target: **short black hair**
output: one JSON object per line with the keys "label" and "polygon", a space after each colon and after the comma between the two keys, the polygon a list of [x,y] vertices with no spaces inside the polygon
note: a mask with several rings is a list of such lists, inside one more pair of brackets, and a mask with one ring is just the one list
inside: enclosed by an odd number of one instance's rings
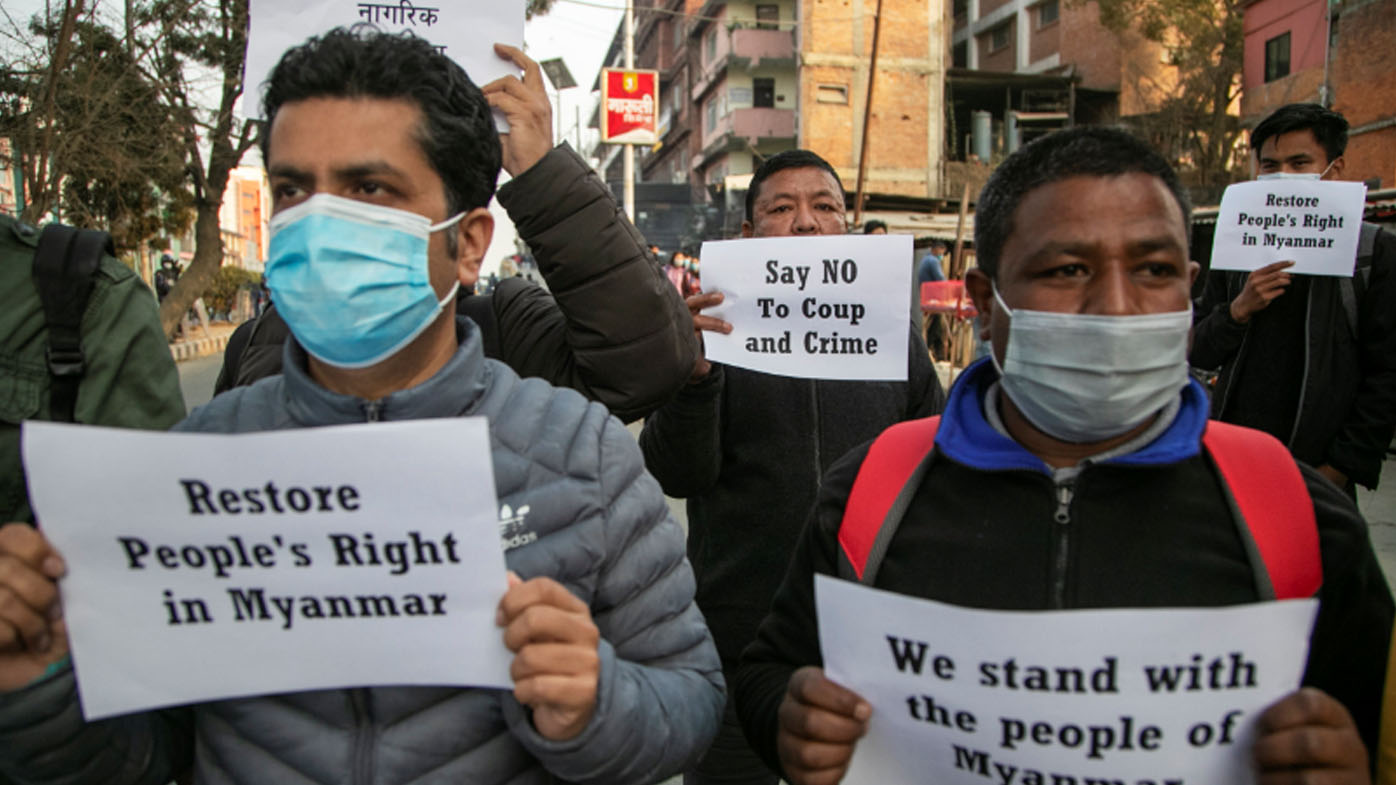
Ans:
{"label": "short black hair", "polygon": [[875,230],[880,228],[885,231],[888,231],[888,226],[884,221],[878,220],[870,220],[865,223],[863,227],[863,234],[870,234]]}
{"label": "short black hair", "polygon": [[1052,183],[1078,176],[1107,177],[1138,173],[1157,177],[1168,188],[1181,210],[1185,227],[1190,217],[1190,201],[1177,175],[1167,161],[1147,144],[1123,130],[1104,127],[1080,127],[1058,131],[1035,140],[1008,157],[994,172],[981,192],[976,208],[974,235],[978,267],[995,279],[1002,250],[1013,229],[1013,217],[1018,206],[1029,192]]}
{"label": "short black hair", "polygon": [[1313,103],[1293,103],[1281,107],[1262,120],[1250,134],[1250,146],[1257,154],[1267,139],[1295,131],[1309,130],[1324,149],[1330,163],[1344,154],[1348,139],[1349,124],[1343,115]]}
{"label": "short black hair", "polygon": [[283,105],[319,97],[401,99],[416,105],[424,117],[417,137],[429,162],[443,181],[448,215],[487,206],[495,190],[501,163],[501,148],[489,107],[483,95],[461,67],[425,40],[409,33],[389,34],[365,24],[348,28],[335,28],[287,51],[273,70],[263,92],[265,127],[262,136],[263,160],[269,162],[270,127]]}
{"label": "short black hair", "polygon": [[764,160],[757,168],[752,177],[745,199],[745,220],[752,221],[754,217],[754,206],[761,184],[771,176],[782,170],[794,168],[815,167],[828,172],[839,186],[841,197],[845,197],[842,183],[833,167],[824,159],[811,151],[803,149],[793,149],[780,152]]}

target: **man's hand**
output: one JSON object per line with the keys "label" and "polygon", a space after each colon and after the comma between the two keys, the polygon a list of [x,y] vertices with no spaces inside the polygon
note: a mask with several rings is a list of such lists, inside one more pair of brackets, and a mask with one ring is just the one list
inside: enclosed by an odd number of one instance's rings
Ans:
{"label": "man's hand", "polygon": [[1259,735],[1252,752],[1259,772],[1259,785],[1285,785],[1301,783],[1319,785],[1370,785],[1368,756],[1351,716],[1343,705],[1322,691],[1312,688],[1304,688],[1287,696],[1267,709],[1259,719]]}
{"label": "man's hand", "polygon": [[1240,323],[1247,323],[1254,314],[1262,310],[1283,293],[1291,281],[1291,275],[1284,271],[1296,263],[1292,261],[1280,261],[1255,270],[1248,275],[1242,291],[1230,304],[1230,315],[1233,320]]}
{"label": "man's hand", "polygon": [[500,135],[503,168],[512,176],[516,176],[530,168],[540,160],[553,148],[551,107],[538,64],[516,47],[496,43],[494,47],[496,54],[513,62],[524,71],[523,79],[513,76],[506,76],[483,86],[482,91],[489,105],[504,114],[510,126],[509,132]]}
{"label": "man's hand", "polygon": [[512,572],[508,575],[510,585],[498,607],[496,623],[504,628],[504,643],[515,655],[511,668],[515,699],[532,709],[534,727],[545,738],[559,742],[575,737],[586,727],[595,710],[600,664],[598,651],[599,631],[593,622],[587,605],[554,580],[540,577],[525,582]]}
{"label": "man's hand", "polygon": [[712,331],[730,335],[732,328],[731,324],[718,318],[700,314],[702,309],[715,306],[723,302],[724,296],[719,292],[704,292],[687,297],[685,301],[692,315],[695,332],[698,336],[700,351],[696,360],[693,372],[690,377],[690,383],[696,383],[706,377],[711,372],[711,365],[704,356],[703,330]]}
{"label": "man's hand", "polygon": [[1340,488],[1345,490],[1349,487],[1350,481],[1349,477],[1343,472],[1328,464],[1317,466],[1316,469],[1320,474]]}
{"label": "man's hand", "polygon": [[14,690],[26,685],[43,674],[47,667],[67,656],[68,646],[56,581],[65,573],[66,568],[60,556],[36,529],[24,523],[9,523],[0,528],[0,691]]}
{"label": "man's hand", "polygon": [[792,676],[779,710],[777,749],[781,764],[792,785],[831,785],[840,782],[846,772],[856,741],[865,734],[872,708],[858,695],[827,679],[820,668],[808,666],[796,671]]}

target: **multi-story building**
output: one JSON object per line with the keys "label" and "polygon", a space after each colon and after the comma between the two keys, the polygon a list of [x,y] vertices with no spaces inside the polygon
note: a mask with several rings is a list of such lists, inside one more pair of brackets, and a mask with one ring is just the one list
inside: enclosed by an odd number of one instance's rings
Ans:
{"label": "multi-story building", "polygon": [[267,221],[270,217],[268,188],[264,172],[260,167],[240,166],[230,172],[220,216],[220,227],[223,233],[225,262],[256,271],[262,270],[267,254]]}
{"label": "multi-story building", "polygon": [[12,148],[8,139],[0,138],[0,214],[18,216],[20,211],[19,195],[22,191],[23,186],[20,180],[19,167],[10,162]]}
{"label": "multi-story building", "polygon": [[1368,181],[1375,188],[1396,184],[1396,83],[1390,79],[1389,53],[1396,44],[1396,0],[1278,0],[1254,0],[1245,6],[1245,58],[1241,122],[1250,128],[1279,106],[1297,101],[1325,104],[1345,115],[1351,125],[1349,146],[1345,158],[1345,178]]}

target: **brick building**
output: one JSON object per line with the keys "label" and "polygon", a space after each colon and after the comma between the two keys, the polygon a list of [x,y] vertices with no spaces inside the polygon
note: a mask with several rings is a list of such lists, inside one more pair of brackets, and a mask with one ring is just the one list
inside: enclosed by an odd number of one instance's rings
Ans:
{"label": "brick building", "polygon": [[1374,189],[1396,185],[1396,84],[1390,77],[1390,53],[1396,45],[1396,0],[1254,0],[1245,6],[1245,63],[1243,76],[1242,123],[1251,128],[1277,107],[1294,102],[1322,103],[1345,115],[1351,126],[1344,178],[1367,181]]}

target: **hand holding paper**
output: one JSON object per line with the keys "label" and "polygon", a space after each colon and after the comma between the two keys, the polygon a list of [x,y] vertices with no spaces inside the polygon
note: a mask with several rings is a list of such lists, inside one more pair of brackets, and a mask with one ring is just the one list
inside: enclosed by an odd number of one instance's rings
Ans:
{"label": "hand holding paper", "polygon": [[499,57],[511,61],[525,72],[522,79],[513,75],[504,76],[481,87],[487,101],[492,108],[502,113],[508,122],[508,131],[500,135],[503,168],[512,176],[516,176],[530,168],[545,156],[552,148],[552,122],[551,105],[547,96],[540,67],[519,48],[496,42],[493,50]]}
{"label": "hand holding paper", "polygon": [[1285,271],[1296,263],[1290,261],[1283,261],[1270,264],[1249,273],[1242,291],[1230,304],[1230,315],[1233,320],[1240,323],[1247,323],[1254,314],[1264,309],[1284,292],[1291,281],[1291,275]]}
{"label": "hand holding paper", "polygon": [[551,578],[536,578],[525,582],[510,572],[510,587],[498,605],[497,623],[504,628],[504,645],[516,654],[510,669],[516,700],[533,709],[533,723],[539,733],[550,740],[561,741],[575,737],[588,725],[595,708],[600,665],[598,652],[599,632],[590,615],[588,606]]}
{"label": "hand holding paper", "polygon": [[42,675],[49,665],[59,661],[69,653],[56,582],[67,571],[63,561],[41,533],[25,523],[9,523],[0,528],[0,692],[20,688]]}
{"label": "hand holding paper", "polygon": [[1285,697],[1267,709],[1259,718],[1259,735],[1254,746],[1254,754],[1260,776],[1259,785],[1279,785],[1292,782],[1323,782],[1335,785],[1365,785],[1369,782],[1367,755],[1351,715],[1341,703],[1320,690],[1306,687]]}
{"label": "hand holding paper", "polygon": [[[703,331],[711,331],[726,335],[731,333],[733,325],[716,317],[700,314],[703,309],[718,306],[724,301],[724,295],[720,292],[711,291],[689,296],[686,301],[692,315],[695,332],[699,341],[700,349],[703,345]],[[695,362],[695,367],[689,382],[696,382],[706,377],[711,369],[711,365],[701,351]]]}
{"label": "hand holding paper", "polygon": [[821,668],[807,666],[796,671],[791,678],[779,711],[778,750],[783,769],[794,785],[831,785],[842,780],[852,756],[855,744],[866,732],[872,708],[861,697],[826,678]]}

